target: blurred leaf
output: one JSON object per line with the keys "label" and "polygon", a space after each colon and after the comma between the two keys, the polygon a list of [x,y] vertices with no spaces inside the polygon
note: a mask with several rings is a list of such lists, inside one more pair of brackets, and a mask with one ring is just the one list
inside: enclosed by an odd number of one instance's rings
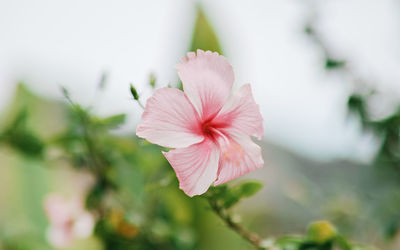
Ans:
{"label": "blurred leaf", "polygon": [[218,185],[220,186],[210,188],[208,192],[205,195],[205,197],[208,197],[219,202],[223,208],[227,209],[238,203],[242,198],[250,197],[256,194],[263,186],[262,182],[256,181],[244,181],[232,187],[228,187],[227,185]]}
{"label": "blurred leaf", "polygon": [[242,198],[244,197],[248,197],[252,196],[262,189],[263,185],[261,182],[257,181],[245,181],[238,185],[233,187],[232,190],[232,191]]}
{"label": "blurred leaf", "polygon": [[303,237],[297,236],[285,236],[280,238],[275,241],[275,245],[279,247],[279,249],[290,250],[295,250],[299,249],[300,245],[303,244],[305,239]]}
{"label": "blurred leaf", "polygon": [[61,86],[61,91],[64,97],[68,99],[70,99],[70,94],[67,88],[63,86]]}
{"label": "blurred leaf", "polygon": [[44,143],[34,134],[30,131],[24,130],[14,130],[6,132],[6,137],[8,137],[8,141],[11,146],[23,153],[30,156],[40,156],[43,154],[44,148]]}
{"label": "blurred leaf", "polygon": [[101,91],[102,89],[103,91],[106,86],[108,78],[108,74],[107,72],[103,72],[101,76],[100,80],[98,84],[98,87]]}
{"label": "blurred leaf", "polygon": [[15,236],[5,239],[2,246],[1,244],[0,249],[3,250],[50,250],[51,248],[44,241],[40,236],[41,235],[31,234],[25,234],[21,235]]}
{"label": "blurred leaf", "polygon": [[33,131],[29,130],[27,127],[27,113],[26,109],[22,109],[19,113],[15,119],[11,123],[9,127],[5,129],[5,130],[1,136],[1,140],[7,143],[12,147],[25,154],[29,156],[41,156],[43,152],[45,146],[44,144]]}
{"label": "blurred leaf", "polygon": [[119,115],[114,115],[109,117],[100,119],[96,119],[95,124],[109,128],[116,128],[120,126],[125,123],[126,119],[126,115],[124,114],[117,114]]}
{"label": "blurred leaf", "polygon": [[351,112],[352,112],[359,115],[361,120],[364,121],[365,121],[367,117],[366,108],[366,104],[364,99],[362,96],[354,94],[349,97],[347,104],[350,111]]}
{"label": "blurred leaf", "polygon": [[335,239],[335,241],[336,245],[337,245],[343,250],[351,250],[353,249],[351,245],[347,242],[346,238],[340,235],[337,235]]}
{"label": "blurred leaf", "polygon": [[305,241],[307,242],[303,242],[299,247],[298,250],[334,250],[332,242],[326,242],[322,244],[320,244],[313,242]]}
{"label": "blurred leaf", "polygon": [[230,208],[241,200],[241,199],[246,197],[250,197],[258,192],[263,186],[263,184],[257,181],[246,181],[234,186],[229,190],[229,194],[224,197],[225,198],[224,205],[222,205],[226,208]]}
{"label": "blurred leaf", "polygon": [[208,50],[222,54],[221,48],[217,37],[213,28],[207,19],[204,12],[201,7],[198,7],[197,12],[197,16],[196,20],[190,48],[190,51],[196,51],[197,49]]}
{"label": "blurred leaf", "polygon": [[156,78],[155,74],[151,73],[149,77],[149,85],[153,88],[155,88],[157,79]]}
{"label": "blurred leaf", "polygon": [[95,186],[90,190],[86,198],[86,208],[90,209],[94,209],[98,207],[99,207],[102,202],[103,197],[104,197],[107,190],[108,186],[106,181],[99,179],[101,180],[97,180],[97,182]]}
{"label": "blurred leaf", "polygon": [[346,62],[342,60],[337,60],[330,58],[326,58],[325,64],[325,68],[328,70],[342,68],[346,66]]}
{"label": "blurred leaf", "polygon": [[122,164],[118,164],[113,168],[116,172],[116,178],[115,182],[119,184],[122,188],[126,188],[130,193],[132,195],[136,198],[140,198],[142,197],[144,193],[145,177],[140,169],[134,165],[133,164],[129,165]]}
{"label": "blurred leaf", "polygon": [[304,29],[304,33],[308,35],[312,35],[314,34],[314,30],[312,26],[309,24],[307,24]]}

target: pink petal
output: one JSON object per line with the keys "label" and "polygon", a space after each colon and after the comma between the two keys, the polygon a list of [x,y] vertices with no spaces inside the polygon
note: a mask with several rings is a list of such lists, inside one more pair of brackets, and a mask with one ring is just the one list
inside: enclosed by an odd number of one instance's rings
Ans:
{"label": "pink petal", "polygon": [[144,138],[152,143],[171,148],[183,148],[202,141],[204,139],[201,133],[198,122],[198,116],[192,105],[183,92],[177,89],[171,88],[162,88],[155,91],[154,95],[148,99],[144,113],[142,115],[142,122],[138,126],[136,132],[137,136]]}
{"label": "pink petal", "polygon": [[259,106],[256,104],[252,95],[250,84],[245,84],[237,91],[234,94],[223,107],[215,119],[215,123],[220,123],[229,124],[228,127],[230,127],[248,135],[251,135],[261,139],[264,133],[263,122],[262,117],[260,113]]}
{"label": "pink petal", "polygon": [[182,63],[177,66],[179,76],[182,81],[185,93],[188,97],[202,118],[206,119],[216,114],[222,107],[229,95],[234,81],[234,76],[232,68],[226,58],[215,52],[197,50],[197,57],[194,52],[190,52],[187,54],[188,58],[182,60]]}
{"label": "pink petal", "polygon": [[71,218],[72,217],[69,203],[61,196],[57,194],[48,194],[50,195],[46,196],[44,204],[44,208],[46,215],[51,223],[55,225],[63,225],[67,223]]}
{"label": "pink petal", "polygon": [[64,227],[54,226],[52,226],[48,228],[46,233],[46,237],[49,243],[53,246],[57,248],[65,248],[69,246],[72,243],[73,239],[72,230],[71,232],[70,228]]}
{"label": "pink petal", "polygon": [[261,152],[261,148],[251,140],[250,136],[241,133],[236,131],[231,130],[227,132],[230,138],[228,141],[226,141],[220,145],[221,149],[221,153],[218,172],[218,176],[216,181],[215,181],[214,185],[218,185],[239,177],[257,169],[262,167],[264,163]]}
{"label": "pink petal", "polygon": [[180,188],[189,196],[199,195],[204,193],[215,180],[217,175],[219,155],[219,150],[211,141],[207,140],[183,149],[177,149],[166,152],[163,153],[175,171],[180,184]]}
{"label": "pink petal", "polygon": [[95,220],[94,216],[90,213],[88,212],[82,211],[82,213],[77,217],[73,226],[72,230],[75,236],[79,238],[85,238],[91,235],[95,225]]}

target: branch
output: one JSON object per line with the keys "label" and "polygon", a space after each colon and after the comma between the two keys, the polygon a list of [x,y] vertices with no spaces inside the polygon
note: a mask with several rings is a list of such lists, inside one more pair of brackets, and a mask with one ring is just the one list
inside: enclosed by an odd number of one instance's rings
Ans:
{"label": "branch", "polygon": [[247,230],[241,225],[233,221],[233,220],[230,214],[225,209],[218,205],[216,201],[213,199],[208,197],[207,199],[212,209],[216,214],[219,217],[224,221],[227,226],[238,234],[244,239],[253,245],[255,248],[260,249],[268,249],[265,247],[261,245],[262,241],[261,237],[257,234],[252,232],[250,232]]}

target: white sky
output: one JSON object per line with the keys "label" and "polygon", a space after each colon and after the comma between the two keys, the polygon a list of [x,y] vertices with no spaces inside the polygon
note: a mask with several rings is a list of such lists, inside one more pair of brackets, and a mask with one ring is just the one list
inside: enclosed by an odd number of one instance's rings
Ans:
{"label": "white sky", "polygon": [[[118,1],[92,0],[82,1],[26,0],[0,1],[0,111],[5,108],[12,95],[17,80],[24,80],[36,93],[61,99],[59,85],[67,87],[76,101],[86,104],[94,103],[96,86],[102,71],[107,70],[110,74],[108,90],[95,101],[99,114],[128,113],[130,118],[126,130],[133,131],[142,111],[130,100],[129,83],[133,82],[146,98],[152,92],[145,86],[149,72],[155,72],[163,86],[177,81],[175,65],[188,47],[194,20],[195,3],[185,0]],[[295,0],[243,1],[222,0],[218,1],[207,0],[201,1],[220,38],[224,49],[235,70],[236,86],[248,82],[252,83],[255,99],[260,104],[265,123],[265,139],[319,159],[343,158],[364,159],[371,156],[371,137],[361,136],[357,123],[348,121],[346,114],[347,95],[352,89],[350,81],[334,74],[326,74],[321,68],[321,53],[302,33],[308,11],[307,5]],[[329,47],[338,54],[350,59],[350,64],[359,75],[380,83],[379,88],[395,97],[400,97],[400,2],[393,0],[327,0],[315,7],[319,17],[318,27]]]}

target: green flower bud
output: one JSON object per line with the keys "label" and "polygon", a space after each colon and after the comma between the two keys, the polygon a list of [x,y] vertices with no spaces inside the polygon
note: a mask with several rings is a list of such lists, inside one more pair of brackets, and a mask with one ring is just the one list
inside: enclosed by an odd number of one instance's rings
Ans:
{"label": "green flower bud", "polygon": [[135,100],[138,100],[139,99],[139,95],[138,95],[137,91],[133,85],[131,83],[130,88],[130,90],[132,95]]}

